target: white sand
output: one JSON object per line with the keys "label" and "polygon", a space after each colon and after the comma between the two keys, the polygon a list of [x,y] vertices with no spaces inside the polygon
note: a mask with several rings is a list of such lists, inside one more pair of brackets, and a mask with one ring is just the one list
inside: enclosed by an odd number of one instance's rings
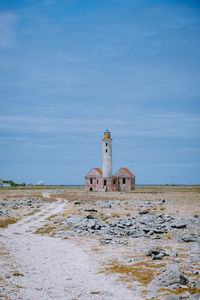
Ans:
{"label": "white sand", "polygon": [[[90,257],[90,253],[88,253],[72,239],[62,239],[43,236],[33,233],[37,228],[42,226],[46,218],[61,211],[66,204],[60,200],[57,202],[47,203],[45,208],[39,212],[20,221],[2,230],[2,234],[6,243],[6,248],[9,249],[17,264],[18,271],[25,276],[16,277],[12,276],[11,281],[21,286],[20,291],[16,296],[12,295],[11,299],[37,300],[40,299],[44,300],[49,299],[65,299],[69,300],[82,299],[103,299],[128,300],[141,299],[136,293],[127,289],[119,283],[114,280],[114,277],[105,275],[104,273],[98,274],[100,267],[96,261]],[[95,294],[92,292],[101,292]]]}

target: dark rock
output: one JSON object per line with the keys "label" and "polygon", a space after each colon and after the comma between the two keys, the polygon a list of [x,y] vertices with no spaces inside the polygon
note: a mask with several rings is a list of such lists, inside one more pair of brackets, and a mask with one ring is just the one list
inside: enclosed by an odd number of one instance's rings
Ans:
{"label": "dark rock", "polygon": [[112,238],[102,238],[99,240],[101,244],[110,244],[112,242]]}
{"label": "dark rock", "polygon": [[89,208],[84,210],[87,212],[97,212],[97,210],[92,208]]}
{"label": "dark rock", "polygon": [[183,229],[181,228],[186,228],[187,224],[186,222],[179,220],[181,221],[176,221],[173,223],[171,225],[172,228]]}
{"label": "dark rock", "polygon": [[151,231],[151,228],[147,227],[143,226],[145,227],[140,228],[146,233],[147,233]]}
{"label": "dark rock", "polygon": [[153,237],[151,238],[156,239],[161,239],[161,236],[157,235],[153,235]]}
{"label": "dark rock", "polygon": [[193,214],[193,218],[199,218],[200,216],[200,215],[196,214]]}
{"label": "dark rock", "polygon": [[123,224],[119,223],[118,222],[117,227],[120,228],[124,229],[125,227]]}
{"label": "dark rock", "polygon": [[159,254],[162,250],[162,248],[158,247],[153,247],[149,249],[145,252],[146,257],[147,256],[151,256],[153,254]]}
{"label": "dark rock", "polygon": [[11,216],[7,213],[9,212],[0,211],[0,216]]}
{"label": "dark rock", "polygon": [[166,255],[164,253],[160,253],[156,255],[153,255],[151,256],[153,260],[162,260],[162,258]]}
{"label": "dark rock", "polygon": [[161,260],[162,258],[163,257],[169,255],[167,254],[166,254],[165,250],[159,247],[158,247],[154,246],[156,247],[152,247],[148,249],[145,253],[147,256],[151,256],[153,260]]}
{"label": "dark rock", "polygon": [[74,205],[80,205],[82,203],[78,201],[76,201],[75,200]]}
{"label": "dark rock", "polygon": [[94,216],[90,214],[85,217],[88,219],[94,219]]}
{"label": "dark rock", "polygon": [[150,213],[148,210],[140,210],[139,213],[141,215],[147,214]]}
{"label": "dark rock", "polygon": [[152,229],[154,233],[159,234],[167,233],[168,232],[167,228],[165,228],[157,227]]}
{"label": "dark rock", "polygon": [[111,223],[110,221],[108,225],[111,227],[116,227],[117,226],[117,222],[113,221],[111,221]]}

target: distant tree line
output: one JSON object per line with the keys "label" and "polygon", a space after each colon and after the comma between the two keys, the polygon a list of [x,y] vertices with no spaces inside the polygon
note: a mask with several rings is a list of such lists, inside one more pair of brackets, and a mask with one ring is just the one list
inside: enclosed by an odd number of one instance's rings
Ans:
{"label": "distant tree line", "polygon": [[12,186],[26,186],[25,182],[21,183],[23,184],[18,184],[14,182],[11,180],[5,180],[2,182],[10,184]]}

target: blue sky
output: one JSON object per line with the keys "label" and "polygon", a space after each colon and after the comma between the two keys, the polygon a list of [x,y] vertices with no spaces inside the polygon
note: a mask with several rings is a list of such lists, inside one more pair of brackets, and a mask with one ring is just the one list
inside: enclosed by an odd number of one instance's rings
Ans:
{"label": "blue sky", "polygon": [[17,182],[35,183],[39,180],[44,180],[48,184],[84,184],[84,174],[93,167],[102,167],[102,139],[105,128],[111,130],[113,139],[113,171],[115,172],[121,167],[128,167],[136,176],[136,184],[170,184],[174,183],[193,184],[200,184],[200,100],[200,1],[130,0],[0,0],[0,178],[11,179]]}

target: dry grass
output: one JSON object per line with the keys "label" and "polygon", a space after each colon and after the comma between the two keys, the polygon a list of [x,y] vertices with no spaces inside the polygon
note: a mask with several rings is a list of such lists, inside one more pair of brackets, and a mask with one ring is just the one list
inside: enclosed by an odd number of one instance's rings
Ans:
{"label": "dry grass", "polygon": [[52,196],[48,198],[42,197],[41,197],[43,201],[50,203],[55,202],[57,201],[56,197],[52,197]]}
{"label": "dry grass", "polygon": [[1,228],[5,228],[8,227],[9,224],[13,224],[17,222],[19,220],[17,218],[11,217],[3,217],[0,221],[0,226]]}
{"label": "dry grass", "polygon": [[102,292],[98,291],[94,291],[89,293],[92,295],[98,295]]}
{"label": "dry grass", "polygon": [[13,276],[19,277],[20,276],[25,276],[21,273],[19,272],[15,272],[14,271]]}
{"label": "dry grass", "polygon": [[120,274],[120,280],[126,282],[138,281],[140,283],[144,285],[146,285],[151,282],[154,278],[154,276],[159,274],[159,268],[167,266],[165,265],[167,264],[163,263],[156,264],[152,262],[138,262],[134,264],[128,265],[125,264],[118,261],[113,261],[110,265],[106,266],[101,272],[105,272],[109,274],[117,273]]}
{"label": "dry grass", "polygon": [[166,233],[164,233],[161,235],[164,240],[172,240],[173,238],[173,234],[170,232]]}
{"label": "dry grass", "polygon": [[37,208],[37,209],[34,210],[26,214],[26,216],[30,216],[35,214],[35,213],[40,211],[41,210]]}
{"label": "dry grass", "polygon": [[8,300],[9,298],[7,296],[0,294],[0,299]]}
{"label": "dry grass", "polygon": [[34,233],[37,234],[48,234],[53,232],[56,228],[55,226],[50,225],[46,225],[46,226],[38,228]]}
{"label": "dry grass", "polygon": [[190,292],[188,293],[193,294],[200,293],[200,289],[199,289],[195,287],[188,286],[184,288],[179,288],[175,290],[171,290],[167,288],[158,290],[158,292],[163,293],[164,291],[164,295],[169,295],[174,294],[179,295],[185,292]]}

